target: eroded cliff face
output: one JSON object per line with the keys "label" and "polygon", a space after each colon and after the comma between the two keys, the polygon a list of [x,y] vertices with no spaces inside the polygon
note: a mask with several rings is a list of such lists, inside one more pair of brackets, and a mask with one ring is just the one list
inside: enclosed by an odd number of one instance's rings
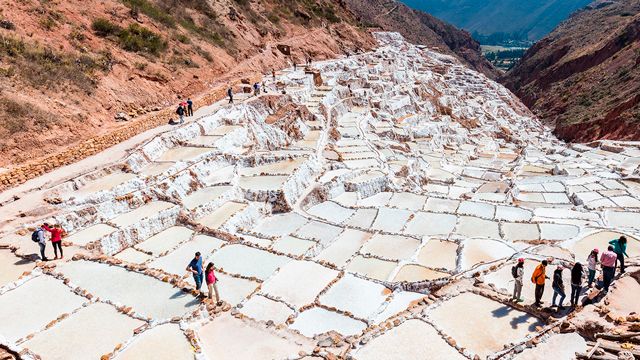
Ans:
{"label": "eroded cliff face", "polygon": [[492,79],[500,77],[500,72],[482,55],[480,45],[466,30],[462,30],[452,25],[434,17],[426,12],[410,8],[402,3],[397,1],[369,0],[346,0],[347,4],[352,11],[372,26],[379,26],[386,30],[398,32],[411,42],[428,46],[434,48],[438,51],[449,55],[453,55],[472,68]]}
{"label": "eroded cliff face", "polygon": [[530,48],[516,66],[502,78],[502,82],[522,99],[525,104],[544,120],[553,126],[558,137],[568,141],[585,142],[599,139],[640,140],[640,97],[638,93],[640,86],[638,81],[640,58],[640,3],[636,0],[623,0],[616,2],[600,3],[575,13],[567,20],[559,25],[553,32]]}

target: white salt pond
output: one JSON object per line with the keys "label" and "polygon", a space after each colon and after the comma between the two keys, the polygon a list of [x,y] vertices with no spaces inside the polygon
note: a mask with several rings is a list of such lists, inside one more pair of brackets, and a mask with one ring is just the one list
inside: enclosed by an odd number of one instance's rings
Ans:
{"label": "white salt pond", "polygon": [[[219,272],[215,272],[215,275],[218,280],[217,285],[221,300],[225,301],[235,306],[245,300],[260,284],[257,282],[246,279],[233,277]],[[203,284],[203,291],[207,292],[208,296],[208,291]],[[189,280],[193,284],[192,278],[190,275]]]}
{"label": "white salt pond", "polygon": [[448,235],[453,231],[456,226],[457,220],[457,216],[448,214],[431,213],[423,212],[416,212],[413,218],[409,222],[404,232],[408,234],[423,236]]}
{"label": "white salt pond", "polygon": [[330,242],[336,238],[344,230],[340,227],[313,220],[312,220],[307,223],[299,228],[295,233],[299,237],[310,239],[314,239],[318,241],[322,244],[326,244]]}
{"label": "white salt pond", "polygon": [[372,360],[376,359],[395,360],[421,360],[425,359],[434,360],[463,360],[467,359],[454,348],[448,345],[431,325],[421,320],[413,319],[405,322],[399,326],[393,328],[381,335],[371,340],[354,354],[358,360]]}
{"label": "white salt pond", "polygon": [[[17,281],[24,272],[31,271],[35,268],[35,262],[24,259],[16,256],[9,250],[0,250],[0,287],[13,282]],[[36,244],[37,252],[39,255],[39,249]]]}
{"label": "white salt pond", "polygon": [[302,239],[290,236],[285,236],[275,242],[272,246],[273,250],[287,254],[291,254],[297,256],[305,254],[310,248],[316,245],[314,241]]}
{"label": "white salt pond", "polygon": [[372,235],[372,233],[350,229],[346,229],[331,245],[323,250],[315,259],[318,260],[324,260],[340,267],[347,261],[365,244]]}
{"label": "white salt pond", "polygon": [[175,226],[166,229],[142,242],[135,245],[136,248],[147,252],[151,252],[152,255],[159,255],[159,254],[172,249],[180,243],[189,240],[195,232],[193,230],[179,226]]}
{"label": "white salt pond", "polygon": [[279,214],[268,217],[261,221],[257,226],[252,229],[252,231],[269,236],[277,237],[294,233],[296,230],[309,221],[308,219],[297,213],[291,212],[283,214]]}
{"label": "white salt pond", "polygon": [[380,208],[376,219],[371,227],[372,229],[384,231],[389,232],[399,232],[403,229],[405,224],[413,212],[409,210],[394,209],[384,208]]}
{"label": "white salt pond", "polygon": [[269,175],[274,174],[279,175],[286,174],[290,174],[298,167],[304,163],[308,158],[301,158],[268,164],[260,166],[243,168],[238,171],[239,174],[244,177],[246,176],[250,177],[256,175]]}
{"label": "white salt pond", "polygon": [[319,298],[320,303],[329,307],[334,307],[343,311],[348,311],[355,316],[361,318],[366,319],[376,314],[378,310],[386,298],[385,287],[376,283],[358,278],[350,274],[347,274],[331,286],[329,290]]}
{"label": "white salt pond", "polygon": [[46,275],[42,275],[28,281],[19,287],[0,296],[0,334],[8,340],[14,342],[31,334],[44,329],[49,323],[61,315],[70,313],[80,308],[88,299],[73,294],[70,288],[64,285],[62,281]]}
{"label": "white salt pond", "polygon": [[423,264],[433,268],[444,268],[450,270],[455,270],[457,263],[457,253],[458,245],[453,242],[435,239],[430,239],[422,248],[418,256],[418,261]]}
{"label": "white salt pond", "polygon": [[94,360],[113,351],[118,344],[123,343],[133,335],[133,330],[144,324],[143,322],[117,312],[113,306],[101,303],[94,303],[60,322],[53,327],[38,334],[32,339],[21,344],[21,346],[29,349],[41,355],[43,359],[58,360],[79,359],[77,360]]}
{"label": "white salt pond", "polygon": [[172,324],[165,324],[153,328],[144,332],[134,340],[120,353],[114,358],[117,360],[135,360],[152,359],[156,360],[193,359],[193,352],[191,349],[191,345],[185,334],[181,331],[178,325]]}
{"label": "white salt pond", "polygon": [[161,174],[171,168],[174,164],[173,162],[164,162],[162,163],[152,163],[144,167],[140,172],[142,174],[148,176],[156,176]]}
{"label": "white salt pond", "polygon": [[477,264],[489,262],[509,256],[516,251],[504,243],[496,240],[474,239],[470,239],[464,243],[463,256],[465,263],[465,268],[470,268]]}
{"label": "white salt pond", "polygon": [[134,248],[128,248],[114,255],[115,258],[135,264],[139,264],[143,263],[152,258],[151,256],[141,251],[139,251]]}
{"label": "white salt pond", "polygon": [[356,227],[364,229],[369,229],[373,223],[377,215],[378,211],[377,209],[358,209],[355,213],[349,220],[345,222],[345,225]]}
{"label": "white salt pond", "polygon": [[262,296],[253,296],[250,300],[245,303],[241,310],[243,314],[258,321],[262,320],[267,321],[271,320],[276,324],[285,324],[288,317],[294,314],[293,310],[281,302],[271,300]]}
{"label": "white salt pond", "polygon": [[318,294],[333,280],[338,276],[338,272],[315,263],[308,261],[303,261],[293,260],[282,267],[276,275],[263,284],[262,291],[267,294],[280,297],[289,303],[299,308],[305,305],[313,303]]}
{"label": "white salt pond", "polygon": [[188,196],[182,201],[184,206],[189,209],[194,209],[201,205],[206,204],[218,198],[224,193],[232,188],[231,186],[215,186],[201,189],[194,192]]}
{"label": "white salt pond", "polygon": [[154,160],[158,162],[168,161],[172,162],[179,161],[186,161],[191,160],[203,154],[213,151],[213,148],[189,147],[179,147],[179,148],[167,150],[162,156]]}
{"label": "white salt pond", "polygon": [[352,259],[346,268],[349,271],[365,275],[378,280],[386,281],[393,270],[396,267],[397,263],[393,261],[389,261],[372,258],[366,258],[360,255],[358,255]]}
{"label": "white salt pond", "polygon": [[420,241],[410,237],[395,235],[385,235],[379,234],[372,237],[371,240],[360,250],[364,254],[370,253],[369,254],[391,259],[406,259],[412,256],[415,252],[420,244]]}
{"label": "white salt pond", "polygon": [[152,201],[136,209],[118,216],[110,220],[112,222],[118,226],[122,227],[126,227],[134,224],[148,217],[156,215],[161,212],[174,206],[174,204],[162,201]]}
{"label": "white salt pond", "polygon": [[[473,293],[464,293],[444,302],[441,306],[429,311],[429,317],[460,345],[483,358],[497,351],[502,350],[504,345],[523,338],[527,335],[535,332],[535,326],[544,326],[543,322],[528,314]],[[483,329],[483,331],[469,331],[469,329]]]}
{"label": "white salt pond", "polygon": [[75,190],[62,194],[62,198],[66,200],[72,197],[76,198],[85,196],[93,194],[97,192],[110,189],[115,186],[120,185],[132,179],[136,178],[137,174],[127,173],[114,173],[109,175],[103,176],[98,179],[88,183],[82,186],[77,190]]}
{"label": "white salt pond", "polygon": [[402,281],[413,282],[429,280],[433,280],[441,278],[449,277],[450,274],[443,272],[432,270],[428,268],[422,266],[411,264],[407,264],[402,267],[398,272],[392,281]]}
{"label": "white salt pond", "polygon": [[68,236],[65,240],[77,245],[83,246],[89,243],[97,240],[104,236],[113,233],[118,229],[105,224],[96,224],[85,229]]}
{"label": "white salt pond", "polygon": [[248,277],[255,277],[262,280],[269,278],[276,270],[291,260],[290,258],[278,255],[262,250],[242,245],[235,244],[225,246],[214,253],[212,260],[217,268],[220,268],[229,273],[242,275]]}
{"label": "white salt pond", "polygon": [[308,213],[318,217],[334,223],[340,223],[346,220],[352,216],[355,212],[354,210],[348,209],[341,206],[331,201],[327,201],[314,206],[306,211]]}
{"label": "white salt pond", "polygon": [[258,324],[236,319],[229,315],[224,314],[198,330],[197,334],[201,341],[203,352],[209,359],[248,359],[265,360],[285,358],[289,356],[298,356],[298,352],[302,350],[306,351],[314,346],[315,342],[295,334],[276,331],[272,329],[266,329]]}
{"label": "white salt pond", "polygon": [[333,330],[345,336],[360,334],[367,326],[366,323],[349,317],[320,307],[314,307],[300,313],[295,320],[293,324],[288,327],[294,330],[298,330],[303,336],[312,337],[317,334],[321,334]]}
{"label": "white salt pond", "polygon": [[577,333],[567,333],[565,334],[559,334],[552,336],[545,341],[538,344],[535,348],[527,349],[514,359],[517,360],[538,360],[543,359],[566,360],[574,360],[576,352],[582,353],[586,353],[589,348],[586,343],[586,340]]}
{"label": "white salt pond", "polygon": [[212,229],[216,229],[222,225],[235,213],[245,208],[247,204],[229,201],[225,203],[215,210],[209,214],[197,220],[197,222]]}
{"label": "white salt pond", "polygon": [[60,270],[66,277],[70,278],[72,284],[87,290],[91,294],[104,300],[108,299],[131,307],[139,314],[156,319],[164,319],[182,315],[189,311],[195,310],[199,306],[199,301],[191,295],[182,294],[180,289],[173,288],[171,284],[165,283],[149,276],[137,273],[115,266],[85,261],[74,261],[61,266]]}
{"label": "white salt pond", "polygon": [[241,177],[238,181],[238,186],[245,189],[250,189],[256,191],[262,191],[277,190],[282,188],[283,184],[288,178],[288,176],[251,176],[249,177]]}

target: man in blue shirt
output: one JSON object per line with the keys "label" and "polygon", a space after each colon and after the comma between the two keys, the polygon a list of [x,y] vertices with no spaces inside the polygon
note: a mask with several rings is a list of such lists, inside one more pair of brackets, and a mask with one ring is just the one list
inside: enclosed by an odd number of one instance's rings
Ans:
{"label": "man in blue shirt", "polygon": [[193,273],[194,280],[196,285],[196,289],[199,293],[202,283],[203,279],[203,275],[202,260],[200,252],[196,252],[194,257],[187,267],[186,270]]}

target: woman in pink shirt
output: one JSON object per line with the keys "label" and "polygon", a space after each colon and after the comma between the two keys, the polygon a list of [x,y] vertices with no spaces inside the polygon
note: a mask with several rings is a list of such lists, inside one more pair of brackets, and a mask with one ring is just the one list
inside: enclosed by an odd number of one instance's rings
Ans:
{"label": "woman in pink shirt", "polygon": [[61,243],[62,231],[62,227],[58,224],[53,225],[53,228],[49,228],[49,224],[43,224],[43,228],[50,232],[51,232],[51,240],[54,250],[55,258],[53,259],[58,259],[58,248],[60,252],[60,259],[64,259],[63,252]]}
{"label": "woman in pink shirt", "polygon": [[212,299],[212,295],[213,291],[215,291],[216,299],[217,304],[220,305],[221,303],[217,287],[217,278],[216,278],[213,270],[214,266],[214,264],[213,263],[209,263],[206,268],[205,273],[205,278],[208,288],[209,293],[208,295],[209,299]]}

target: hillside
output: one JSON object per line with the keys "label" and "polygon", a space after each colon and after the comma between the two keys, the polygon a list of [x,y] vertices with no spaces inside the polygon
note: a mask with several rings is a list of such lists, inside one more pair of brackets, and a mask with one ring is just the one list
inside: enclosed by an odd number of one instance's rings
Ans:
{"label": "hillside", "polygon": [[408,6],[428,12],[434,16],[458,27],[473,32],[488,36],[494,33],[502,32],[508,34],[518,33],[524,39],[535,41],[542,38],[551,31],[555,26],[568,17],[570,13],[589,4],[592,0],[530,0],[526,1],[516,0],[402,0]]}
{"label": "hillside", "polygon": [[[345,51],[370,50],[376,41],[358,22],[355,16],[338,2],[320,0],[313,3],[291,0],[248,1],[244,0],[149,0],[57,1],[19,0],[2,3],[0,10],[0,76],[0,168],[11,168],[62,150],[92,137],[103,135],[123,126],[123,122],[114,119],[114,115],[123,112],[135,119],[224,85],[226,80],[287,67],[294,60],[301,62],[309,55],[315,60],[334,58]],[[292,56],[286,56],[275,48],[279,43],[292,46]]]}
{"label": "hillside", "polygon": [[516,66],[503,79],[504,84],[519,96],[525,104],[555,128],[557,136],[565,140],[582,142],[597,139],[640,140],[640,67],[640,0],[622,0],[616,3],[581,11],[559,25],[553,32],[530,48]]}
{"label": "hillside", "polygon": [[453,55],[474,69],[493,79],[497,78],[500,74],[481,53],[480,45],[467,31],[459,29],[423,11],[413,9],[400,2],[392,0],[346,0],[347,5],[370,26],[380,26],[385,30],[398,32],[411,42],[428,46],[434,48],[443,53]]}

